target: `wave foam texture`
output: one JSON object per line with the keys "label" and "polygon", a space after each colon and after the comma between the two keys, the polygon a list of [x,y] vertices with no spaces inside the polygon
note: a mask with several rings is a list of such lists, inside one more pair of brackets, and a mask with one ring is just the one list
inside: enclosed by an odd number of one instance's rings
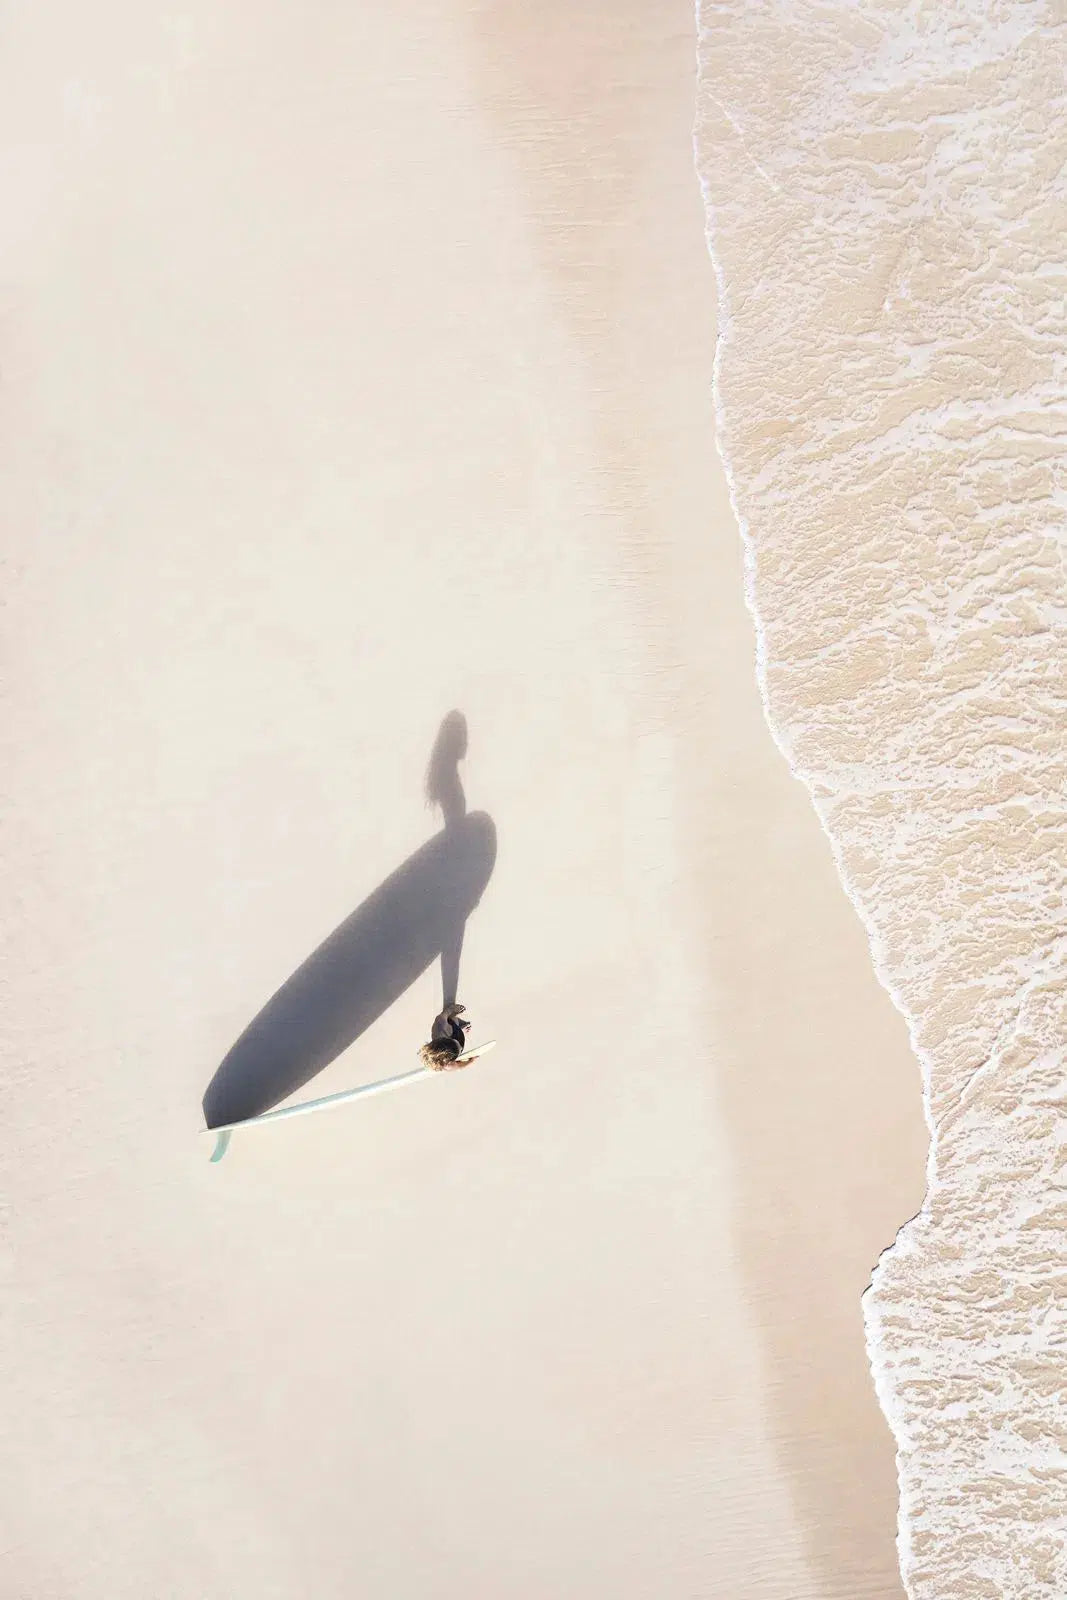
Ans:
{"label": "wave foam texture", "polygon": [[914,1599],[1067,1595],[1065,1408],[1065,1000],[1065,509],[1067,505],[1067,184],[1067,11],[1050,1],[710,0],[699,15],[701,84],[696,143],[722,312],[716,383],[721,445],[745,545],[765,707],[779,745],[809,789],[871,940],[880,977],[907,1018],[922,1070],[931,1144],[926,1201],[879,1262],[864,1304],[872,1371],[899,1448],[901,1572]]}

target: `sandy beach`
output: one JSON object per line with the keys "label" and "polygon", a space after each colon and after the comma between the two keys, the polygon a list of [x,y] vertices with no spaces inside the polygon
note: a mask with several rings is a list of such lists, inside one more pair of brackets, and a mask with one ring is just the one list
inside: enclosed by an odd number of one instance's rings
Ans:
{"label": "sandy beach", "polygon": [[[686,4],[458,5],[430,0],[393,8],[187,3],[180,14],[51,1],[10,21],[3,63],[4,261],[5,930],[3,935],[7,1445],[0,1473],[0,1588],[18,1600],[351,1597],[719,1596],[742,1600],[899,1600],[893,1442],[871,1385],[860,1304],[876,1258],[922,1201],[926,1147],[918,1068],[808,798],[774,744],[760,705],[739,538],[714,442],[715,289],[693,156],[696,30]],[[453,711],[467,731],[445,806],[471,843],[458,995],[496,1052],[476,1066],[380,1099],[237,1137],[223,1162],[209,1165],[201,1101],[235,1042],[294,973],[401,871],[444,917],[449,876],[409,862],[446,827],[425,793],[434,740]],[[326,1094],[411,1067],[443,994],[435,962],[393,997],[369,993],[365,1026],[333,978],[313,1077],[293,1067],[294,1095]]]}

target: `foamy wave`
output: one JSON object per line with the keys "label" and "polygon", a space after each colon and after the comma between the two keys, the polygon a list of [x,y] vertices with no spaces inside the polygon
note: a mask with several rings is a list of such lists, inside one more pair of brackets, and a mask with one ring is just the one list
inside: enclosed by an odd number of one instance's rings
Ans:
{"label": "foamy wave", "polygon": [[1067,504],[1067,275],[1060,246],[1067,219],[1067,31],[1050,3],[951,0],[934,8],[867,0],[815,5],[717,0],[700,15],[701,97],[696,142],[722,314],[715,375],[720,444],[745,545],[749,603],[757,625],[757,666],[769,722],[782,751],[810,790],[848,890],[867,928],[879,975],[907,1019],[922,1071],[931,1145],[926,1203],[880,1260],[864,1304],[872,1372],[899,1447],[901,1566],[910,1595],[1060,1596],[1067,1594],[1063,1254],[1065,968],[1065,508]]}

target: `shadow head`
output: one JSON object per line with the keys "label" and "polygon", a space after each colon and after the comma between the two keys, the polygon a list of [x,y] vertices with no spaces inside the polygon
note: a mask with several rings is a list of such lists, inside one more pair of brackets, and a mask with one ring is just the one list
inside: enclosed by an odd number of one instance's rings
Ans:
{"label": "shadow head", "polygon": [[435,740],[427,768],[425,783],[425,794],[428,805],[441,809],[446,825],[455,823],[463,817],[466,811],[466,801],[458,770],[459,764],[466,756],[468,747],[468,732],[466,719],[462,712],[453,709],[442,721]]}

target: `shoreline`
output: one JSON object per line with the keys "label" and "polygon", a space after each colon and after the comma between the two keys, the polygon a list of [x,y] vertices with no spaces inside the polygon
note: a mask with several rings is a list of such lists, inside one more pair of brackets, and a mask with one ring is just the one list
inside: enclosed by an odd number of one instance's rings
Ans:
{"label": "shoreline", "polygon": [[[902,1594],[895,1553],[897,1489],[891,1426],[879,1407],[865,1343],[861,1302],[878,1259],[922,1201],[926,1146],[920,1071],[896,1007],[874,970],[863,924],[835,859],[833,841],[778,739],[759,680],[759,636],[744,568],[744,540],[732,508],[722,511],[730,493],[709,394],[694,391],[680,413],[707,422],[702,501],[708,518],[707,545],[690,516],[686,537],[662,528],[670,568],[689,577],[673,584],[641,558],[644,600],[662,609],[649,645],[654,682],[675,681],[674,737],[710,750],[697,774],[690,761],[683,781],[705,800],[686,807],[686,859],[701,859],[707,881],[721,879],[728,869],[708,840],[708,831],[732,823],[734,844],[746,831],[735,796],[707,779],[714,766],[707,729],[684,706],[704,709],[724,681],[739,684],[743,663],[759,709],[759,726],[736,703],[750,698],[739,685],[728,715],[744,745],[750,788],[744,804],[768,808],[817,885],[783,907],[775,904],[779,884],[790,881],[789,851],[775,852],[780,877],[765,872],[757,840],[740,852],[748,867],[724,898],[739,904],[753,890],[744,878],[760,860],[760,899],[775,934],[747,924],[740,962],[724,960],[723,937],[704,907],[691,908],[694,929],[710,959],[711,1016],[721,1012],[722,996],[744,990],[752,950],[774,949],[777,964],[760,973],[770,995],[785,993],[805,1029],[824,1032],[832,1059],[873,1055],[843,1112],[829,1073],[804,1050],[787,1025],[769,1046],[803,1060],[798,1089],[778,1080],[781,1118],[806,1117],[805,1098],[815,1098],[827,1122],[811,1169],[840,1164],[839,1181],[815,1180],[803,1159],[779,1157],[790,1178],[776,1187],[764,1169],[768,1129],[728,1070],[724,1100],[742,1186],[736,1226],[762,1339],[777,1371],[772,1387],[782,1396],[770,1413],[798,1511],[801,1539],[829,1593]],[[552,117],[555,128],[582,127],[586,144],[607,152],[612,141],[580,99],[565,101],[567,76],[554,57],[551,25],[540,46],[557,70],[499,98],[505,103],[540,104],[553,84]],[[569,189],[564,151],[530,173],[533,214],[565,218],[569,196],[584,193],[580,174]],[[635,32],[611,31],[605,7],[599,69],[605,81],[633,82],[641,74],[633,48],[641,7],[627,13]],[[593,393],[612,393],[607,375],[637,366],[625,352],[603,357],[604,335],[595,315],[574,327],[588,349]],[[627,173],[610,163],[608,194],[597,213],[598,237],[612,238],[612,207],[638,207]],[[846,1436],[825,1432],[816,1412],[800,1398],[813,1381],[841,1415],[863,1419]],[[675,241],[674,262],[684,261],[689,333],[700,330],[697,248]],[[865,1221],[826,1246],[819,1243],[820,1229],[862,1194]],[[787,1284],[818,1330],[809,1350],[784,1333],[793,1313]],[[788,935],[802,943],[805,916],[828,947],[822,958],[800,958],[783,948]],[[709,252],[703,256],[709,349],[721,347],[714,336],[715,263]],[[598,272],[599,291],[588,299],[593,311],[613,303],[610,244]],[[796,1280],[788,1258],[804,1250],[822,1290],[812,1295]],[[708,621],[694,610],[694,592],[702,594],[731,653],[708,647]],[[758,1054],[733,1038],[725,1051],[744,1075],[758,1071]],[[800,1227],[785,1220],[806,1182],[817,1192]],[[556,270],[563,302],[575,282],[566,237]],[[706,242],[696,162],[690,171],[698,248]],[[753,1228],[745,1213],[768,1214],[763,1183],[776,1190],[771,1222]],[[869,1189],[863,1166],[882,1157],[882,1193]],[[718,607],[709,588],[726,570],[735,587]],[[818,992],[841,1016],[810,1015],[809,993]],[[628,485],[642,480],[642,471],[629,464],[619,474]],[[762,1226],[782,1232],[769,1258]],[[628,235],[628,246],[655,235],[651,226]],[[675,140],[680,143],[683,107],[675,104]],[[834,1309],[828,1325],[820,1319],[819,1300]],[[654,702],[649,720],[659,727],[662,707]],[[581,306],[588,292],[588,275],[576,291]],[[708,591],[693,591],[702,566]],[[631,256],[617,271],[640,273]],[[639,149],[663,148],[651,134]],[[740,1019],[742,1037],[752,1029],[751,1017]],[[641,550],[641,540],[630,537],[623,548]],[[591,271],[587,244],[581,272]],[[831,1505],[835,1527],[824,1527]]]}
{"label": "shoreline", "polygon": [[[738,305],[717,359],[717,410],[747,550],[748,599],[759,631],[762,698],[779,747],[811,794],[850,900],[863,920],[877,977],[908,1025],[929,1136],[923,1205],[901,1209],[862,1306],[877,1395],[899,1448],[901,1565],[909,1595],[979,1582],[1058,1595],[1064,1574],[1050,1531],[1057,1509],[1054,1490],[1031,1466],[1035,1442],[1060,1430],[1050,1264],[1062,1250],[1062,1226],[1049,1176],[1059,1150],[1049,1108],[1063,1072],[1062,665],[1055,624],[1062,541],[1062,350],[1047,179],[1061,153],[1048,113],[1061,83],[1047,19],[1011,6],[996,25],[959,7],[931,30],[872,0],[865,33],[817,35],[786,14],[750,19],[735,6],[705,8],[700,29],[702,80],[698,154],[718,276]],[[951,103],[952,138],[929,109]],[[774,93],[751,95],[754,72]]]}

